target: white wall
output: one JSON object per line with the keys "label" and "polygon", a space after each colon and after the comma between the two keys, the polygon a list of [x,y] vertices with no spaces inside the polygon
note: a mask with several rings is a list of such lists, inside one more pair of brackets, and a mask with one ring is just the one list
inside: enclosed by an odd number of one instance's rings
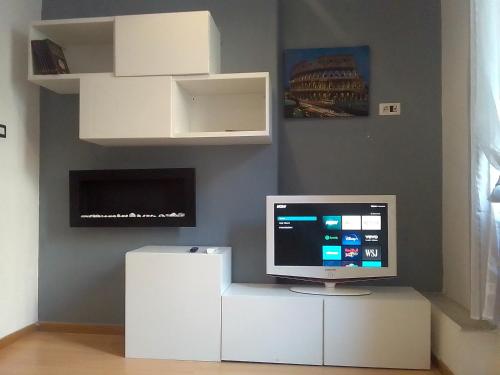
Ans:
{"label": "white wall", "polygon": [[442,0],[442,103],[443,189],[443,291],[447,296],[468,309],[470,305],[470,168],[469,87],[469,36],[470,32],[469,19],[469,0]]}
{"label": "white wall", "polygon": [[432,310],[431,325],[432,341],[432,352],[438,358],[456,375],[469,375],[473,374],[482,375],[497,375],[500,368],[500,329],[490,330],[465,329],[453,321],[448,315],[444,313],[433,303]]}
{"label": "white wall", "polygon": [[[468,319],[470,307],[470,248],[471,232],[470,217],[471,207],[470,180],[471,176],[470,143],[470,112],[469,108],[470,88],[470,0],[442,0],[442,95],[443,183],[443,291],[445,296],[464,307],[463,318]],[[432,312],[432,352],[457,375],[480,374],[489,375],[497,374],[500,363],[500,331],[466,327],[463,322],[452,320],[448,302],[441,310],[433,301]]]}
{"label": "white wall", "polygon": [[0,138],[0,338],[37,321],[38,309],[37,297],[38,293],[38,186],[39,164],[39,89],[27,82],[27,33],[29,22],[40,19],[41,11],[41,0],[0,0],[0,124],[7,124],[7,139]]}

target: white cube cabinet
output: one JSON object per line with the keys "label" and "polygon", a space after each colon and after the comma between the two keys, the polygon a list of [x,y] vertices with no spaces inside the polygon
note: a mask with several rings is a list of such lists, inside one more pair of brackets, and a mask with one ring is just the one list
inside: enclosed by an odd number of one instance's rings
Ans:
{"label": "white cube cabinet", "polygon": [[323,301],[321,297],[314,297],[292,293],[286,286],[257,284],[232,284],[223,296],[222,309],[223,314],[222,335],[222,360],[317,365],[321,365],[323,361],[323,340],[322,336],[323,328]]}
{"label": "white cube cabinet", "polygon": [[245,284],[231,284],[222,297],[222,360],[341,366],[422,369],[430,369],[430,302],[413,289],[406,287],[369,287],[373,294],[365,296],[316,296],[290,292],[287,285]]}
{"label": "white cube cabinet", "polygon": [[213,254],[206,254],[206,248],[200,246],[197,253],[189,253],[190,246],[148,246],[126,253],[126,305],[125,355],[129,358],[139,358],[214,361],[220,361],[221,335],[221,295],[231,282],[231,248],[221,247]]}
{"label": "white cube cabinet", "polygon": [[80,139],[104,145],[125,145],[150,144],[170,137],[171,115],[171,92],[172,78],[168,76],[152,77],[126,77],[118,78],[108,74],[96,74],[82,77],[80,84]]}
{"label": "white cube cabinet", "polygon": [[201,74],[220,73],[220,35],[209,11],[197,11],[195,12],[163,13],[159,14],[116,16],[115,21],[115,72],[117,76],[172,75]]}

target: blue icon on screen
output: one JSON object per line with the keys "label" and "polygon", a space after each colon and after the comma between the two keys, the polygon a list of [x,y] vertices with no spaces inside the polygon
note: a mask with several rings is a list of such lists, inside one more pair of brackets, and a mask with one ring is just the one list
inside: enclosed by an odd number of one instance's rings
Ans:
{"label": "blue icon on screen", "polygon": [[381,261],[363,261],[362,263],[362,267],[367,267],[378,268],[382,267]]}
{"label": "blue icon on screen", "polygon": [[341,265],[341,261],[328,260],[324,260],[323,262],[323,266],[326,267],[340,267]]}
{"label": "blue icon on screen", "polygon": [[342,256],[341,250],[341,246],[324,246],[322,247],[323,255],[323,260],[341,260]]}
{"label": "blue icon on screen", "polygon": [[344,233],[342,236],[342,245],[361,245],[361,237],[359,234],[352,232],[348,232],[350,233]]}

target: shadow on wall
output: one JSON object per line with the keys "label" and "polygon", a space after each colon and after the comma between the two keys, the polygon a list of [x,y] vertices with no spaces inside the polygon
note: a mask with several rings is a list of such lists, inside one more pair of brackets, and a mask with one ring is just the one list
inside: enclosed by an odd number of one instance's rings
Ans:
{"label": "shadow on wall", "polygon": [[[124,317],[122,313],[125,308],[125,291],[123,287],[125,284],[125,256],[120,261],[111,265],[111,267],[100,267],[94,270],[92,277],[88,277],[85,283],[80,283],[78,293],[68,294],[64,299],[64,304],[60,304],[56,303],[51,306],[46,306],[46,312],[47,316],[59,317],[62,321],[70,323],[76,323],[85,322],[91,324],[124,324]],[[72,274],[76,275],[80,273],[80,263],[75,260],[72,264],[68,264],[67,274]],[[60,282],[56,288],[60,288],[60,292],[64,294],[64,282]],[[116,306],[122,307],[116,310]]]}
{"label": "shadow on wall", "polygon": [[[304,2],[304,11],[308,11],[318,20],[329,33],[336,35],[339,40],[344,40],[348,45],[351,41],[352,37],[348,30],[344,30],[341,26],[341,22],[335,18],[335,14],[331,12],[328,8],[324,6],[324,1],[313,0],[312,1]],[[339,14],[339,18],[341,17]]]}
{"label": "shadow on wall", "polygon": [[[228,244],[233,247],[232,258],[232,282],[236,282],[275,283],[275,278],[270,276],[266,276],[263,282],[264,275],[256,274],[256,270],[260,271],[266,274],[265,270],[266,260],[265,235],[266,226],[265,219],[258,223],[245,223],[243,222],[235,223],[230,227]],[[246,253],[235,252],[234,250],[249,243],[265,244],[263,247],[249,248],[247,245]]]}
{"label": "shadow on wall", "polygon": [[[39,163],[32,162],[39,159],[39,88],[27,81],[28,63],[27,48],[28,38],[26,34],[13,30],[10,36],[10,55],[13,59],[10,63],[10,75],[11,85],[15,97],[14,104],[23,103],[20,108],[16,108],[16,116],[13,120],[19,123],[6,124],[12,129],[15,125],[17,131],[24,130],[21,139],[25,139],[25,143],[23,164],[25,168],[25,176],[34,176],[31,179],[33,189],[38,190]],[[25,124],[22,128],[19,124]],[[9,131],[7,135],[9,138]]]}

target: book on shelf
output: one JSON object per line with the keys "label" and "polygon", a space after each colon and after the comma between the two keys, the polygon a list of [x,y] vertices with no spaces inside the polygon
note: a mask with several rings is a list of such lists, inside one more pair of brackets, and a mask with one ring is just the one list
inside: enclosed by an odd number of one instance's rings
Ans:
{"label": "book on shelf", "polygon": [[35,75],[58,74],[68,74],[70,72],[62,47],[47,38],[43,40],[32,40],[31,45],[33,61],[33,71]]}

